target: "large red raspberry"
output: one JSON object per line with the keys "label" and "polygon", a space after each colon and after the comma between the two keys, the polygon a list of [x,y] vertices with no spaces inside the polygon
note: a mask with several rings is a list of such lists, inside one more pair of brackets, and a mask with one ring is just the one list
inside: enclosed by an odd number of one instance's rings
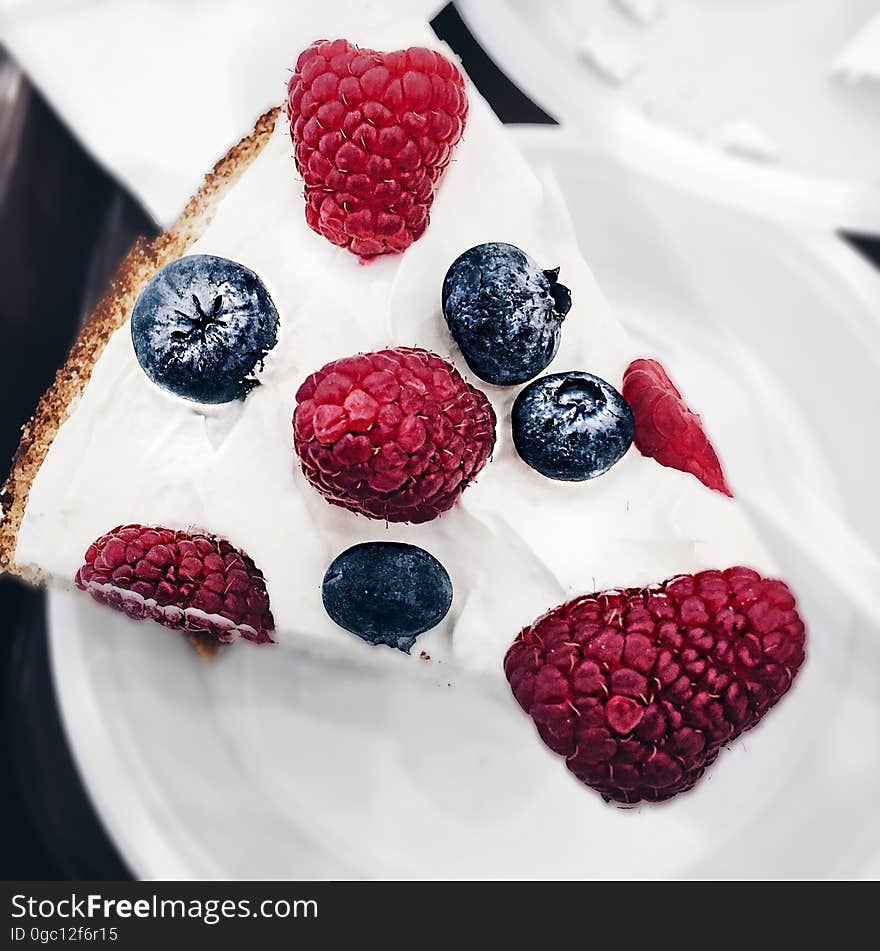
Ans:
{"label": "large red raspberry", "polygon": [[447,165],[464,128],[468,106],[462,74],[451,62],[437,52],[418,47],[387,53],[359,48],[343,39],[316,41],[300,54],[288,87],[288,111],[297,167],[305,182],[306,218],[311,229],[363,258],[406,250],[427,228],[436,183]]}
{"label": "large red raspberry", "polygon": [[653,458],[662,465],[693,474],[709,488],[731,496],[718,458],[702,427],[700,417],[690,409],[660,363],[652,359],[637,359],[631,363],[625,372],[623,380],[623,395],[633,411],[635,422],[634,444],[644,456]]}
{"label": "large red raspberry", "polygon": [[232,641],[238,636],[259,643],[271,642],[274,625],[263,575],[248,556],[223,539],[202,533],[190,534],[165,528],[132,524],[114,528],[91,545],[85,555],[85,562],[75,576],[75,585],[89,593],[97,601],[117,609],[136,619],[150,618],[173,629],[210,634],[222,642]]}
{"label": "large red raspberry", "polygon": [[397,348],[335,360],[307,378],[296,394],[297,406],[293,417],[295,447],[307,479],[331,502],[370,517],[395,522],[426,522],[448,510],[487,462],[495,441],[495,414],[486,396],[465,381],[454,367],[435,354],[421,349]]}
{"label": "large red raspberry", "polygon": [[649,588],[616,590],[580,597],[548,612],[520,634],[505,657],[505,671],[516,699],[534,721],[545,744],[561,755],[574,775],[608,799],[623,803],[665,800],[692,787],[718,755],[721,747],[752,727],[785,694],[804,659],[805,632],[792,595],[783,581],[765,579],[749,568],[737,568],[679,576]]}

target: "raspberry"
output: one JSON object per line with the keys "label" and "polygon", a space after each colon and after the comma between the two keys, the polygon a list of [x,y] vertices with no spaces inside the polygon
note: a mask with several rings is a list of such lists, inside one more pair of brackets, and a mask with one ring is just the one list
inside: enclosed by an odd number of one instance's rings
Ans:
{"label": "raspberry", "polygon": [[457,68],[441,54],[419,47],[387,53],[358,48],[344,39],[317,41],[301,53],[288,86],[288,112],[297,168],[305,183],[306,221],[313,230],[364,259],[403,251],[423,234],[428,224],[435,186],[463,132],[468,109],[463,77]]}
{"label": "raspberry", "polygon": [[134,619],[152,618],[167,627],[190,632],[204,632],[223,642],[231,642],[237,635],[257,643],[271,642],[274,625],[263,575],[248,556],[223,539],[203,533],[190,534],[166,528],[133,524],[116,527],[93,543],[87,550],[84,563],[75,576],[76,586],[87,592],[97,601],[122,611]]}
{"label": "raspberry", "polygon": [[751,569],[736,567],[678,576],[652,587],[607,591],[580,597],[548,612],[520,633],[505,657],[505,672],[517,702],[532,718],[543,741],[564,758],[572,773],[607,799],[626,804],[662,801],[693,787],[724,746],[750,728],[785,694],[804,659],[805,629],[786,583],[764,578]]}
{"label": "raspberry", "polygon": [[423,349],[396,348],[336,360],[308,377],[298,390],[293,421],[295,447],[307,480],[331,502],[367,516],[393,522],[426,522],[448,510],[487,462],[495,441],[495,414],[486,396],[466,382],[451,364]]}
{"label": "raspberry", "polygon": [[637,359],[631,363],[625,372],[623,380],[623,396],[631,407],[635,420],[634,443],[643,455],[654,459],[662,465],[693,474],[707,487],[730,497],[732,493],[726,483],[720,462],[702,427],[700,417],[690,409],[660,363],[652,359]]}

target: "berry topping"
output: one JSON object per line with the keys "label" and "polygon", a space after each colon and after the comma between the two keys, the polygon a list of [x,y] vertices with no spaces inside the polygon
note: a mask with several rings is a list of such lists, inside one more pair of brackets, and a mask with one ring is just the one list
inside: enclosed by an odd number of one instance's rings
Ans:
{"label": "berry topping", "polygon": [[702,427],[700,417],[690,409],[660,363],[652,359],[636,359],[626,370],[623,380],[623,395],[630,404],[635,420],[634,444],[644,456],[653,458],[662,465],[692,474],[709,488],[728,496],[732,494],[726,483],[720,462]]}
{"label": "berry topping", "polygon": [[142,369],[153,382],[179,396],[196,402],[214,404],[242,398],[258,383],[253,372],[276,343],[279,319],[274,304],[260,279],[253,271],[233,261],[211,255],[189,255],[170,262],[153,276],[137,299],[131,316],[131,332],[135,352]]}
{"label": "berry topping", "polygon": [[446,321],[470,368],[482,379],[492,384],[507,385],[522,383],[534,377],[548,366],[559,348],[561,325],[572,304],[569,289],[557,282],[559,269],[543,270],[525,252],[510,244],[494,242],[476,246],[460,255],[448,270],[442,287],[442,305]]}
{"label": "berry topping", "polygon": [[271,643],[274,625],[263,575],[248,556],[223,539],[202,533],[187,533],[166,528],[133,524],[115,528],[94,542],[87,550],[84,563],[75,576],[76,586],[88,592],[97,601],[121,611],[135,619],[152,619],[168,627],[189,632],[205,632],[225,643],[239,636],[257,643]]}
{"label": "berry topping", "polygon": [[603,474],[622,458],[633,441],[633,418],[629,406],[617,390],[599,377],[578,370],[545,376],[528,385],[518,395],[512,410],[513,439],[517,452],[526,463],[548,478],[565,481],[585,481]]}
{"label": "berry topping", "polygon": [[341,554],[332,562],[323,579],[322,596],[325,610],[338,625],[374,645],[383,644],[409,652],[417,636],[439,624],[449,611],[453,594],[450,578],[442,564],[425,550],[412,545],[387,542],[371,542],[354,546]]}
{"label": "berry topping", "polygon": [[607,591],[580,597],[552,610],[523,630],[506,654],[505,671],[516,700],[532,718],[544,743],[563,757],[572,773],[607,799],[626,804],[662,801],[693,787],[724,746],[750,728],[786,693],[804,660],[805,632],[793,596],[783,581],[766,579],[748,568],[738,567],[679,576],[650,587]]}
{"label": "berry topping", "polygon": [[387,53],[361,49],[343,39],[317,41],[300,54],[288,87],[288,112],[297,168],[305,183],[306,221],[313,230],[362,258],[403,251],[426,230],[437,181],[448,164],[465,125],[468,104],[462,75],[450,61],[437,52],[418,47]]}
{"label": "berry topping", "polygon": [[448,510],[487,462],[495,441],[495,414],[485,395],[465,381],[455,368],[435,354],[419,349],[397,348],[335,360],[307,378],[297,392],[293,422],[295,447],[307,480],[332,503],[364,515],[393,522],[426,522]]}

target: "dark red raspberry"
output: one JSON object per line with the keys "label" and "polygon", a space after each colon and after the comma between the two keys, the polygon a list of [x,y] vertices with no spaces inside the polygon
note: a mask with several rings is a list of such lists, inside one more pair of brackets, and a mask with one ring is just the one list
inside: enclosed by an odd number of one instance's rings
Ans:
{"label": "dark red raspberry", "polygon": [[74,577],[77,587],[88,592],[97,601],[122,611],[134,619],[153,619],[168,627],[189,632],[204,632],[223,642],[230,642],[238,636],[259,643],[271,642],[274,625],[263,575],[248,556],[223,539],[202,533],[191,534],[166,528],[132,524],[114,528],[91,545],[85,555],[85,562]]}
{"label": "dark red raspberry", "polygon": [[623,395],[633,411],[635,422],[634,444],[644,456],[653,458],[662,465],[693,474],[709,488],[731,496],[718,458],[702,427],[700,417],[690,409],[660,363],[652,359],[637,359],[628,366],[623,379]]}
{"label": "dark red raspberry", "polygon": [[626,804],[663,801],[692,787],[725,745],[750,728],[786,693],[804,660],[805,632],[792,595],[784,581],[765,579],[751,569],[738,567],[679,576],[649,588],[616,590],[580,597],[548,612],[520,634],[505,657],[505,672],[517,701],[532,718],[544,743],[563,757],[572,773],[607,799]]}
{"label": "dark red raspberry", "polygon": [[457,68],[440,53],[418,47],[387,53],[358,48],[344,39],[317,41],[301,53],[288,86],[288,113],[297,167],[305,182],[306,218],[311,229],[363,258],[404,251],[427,227],[436,184],[463,132],[468,109],[463,77]]}
{"label": "dark red raspberry", "polygon": [[397,348],[335,360],[307,378],[296,394],[297,406],[293,417],[295,447],[307,479],[331,502],[370,517],[395,522],[426,522],[448,510],[487,462],[495,441],[495,414],[486,396],[465,381],[454,367],[435,354],[421,349]]}

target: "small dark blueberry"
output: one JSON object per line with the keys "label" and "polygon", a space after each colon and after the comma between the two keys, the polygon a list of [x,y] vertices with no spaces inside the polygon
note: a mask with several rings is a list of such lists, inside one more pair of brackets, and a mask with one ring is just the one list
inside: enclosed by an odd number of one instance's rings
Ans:
{"label": "small dark blueberry", "polygon": [[374,645],[383,644],[409,652],[418,635],[436,626],[447,614],[452,602],[453,592],[449,575],[437,559],[421,548],[407,544],[387,542],[370,542],[353,546],[342,553],[332,562],[323,579],[322,598],[327,613],[338,625]]}
{"label": "small dark blueberry", "polygon": [[597,376],[581,371],[549,374],[531,383],[519,393],[512,409],[512,430],[514,445],[521,458],[530,466],[548,478],[564,481],[586,481],[604,473],[622,458],[632,443],[634,432],[634,418],[629,405],[615,388]]}
{"label": "small dark blueberry", "polygon": [[473,247],[458,257],[448,270],[442,287],[442,307],[448,327],[472,371],[486,382],[499,385],[512,385],[532,379],[549,365],[559,349],[561,325],[571,306],[571,292],[558,282],[559,269],[542,270],[531,257],[515,246],[499,241]]}
{"label": "small dark blueberry", "polygon": [[279,320],[275,307],[263,283],[253,271],[234,261],[211,255],[189,255],[170,262],[153,276],[137,299],[131,317],[132,340],[138,361],[149,378],[159,386],[183,398],[201,403],[217,404],[243,398],[258,384],[253,373],[276,343]]}

